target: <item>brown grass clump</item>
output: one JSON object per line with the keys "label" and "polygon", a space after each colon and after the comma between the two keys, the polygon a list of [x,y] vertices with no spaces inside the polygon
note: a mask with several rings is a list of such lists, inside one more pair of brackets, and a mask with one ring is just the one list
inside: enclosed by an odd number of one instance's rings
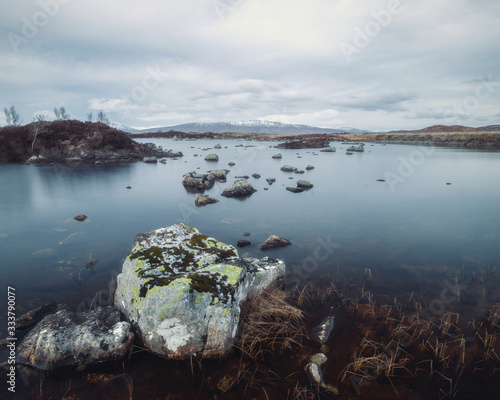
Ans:
{"label": "brown grass clump", "polygon": [[238,347],[244,356],[254,359],[264,359],[267,354],[272,355],[276,353],[282,353],[296,346],[301,346],[303,340],[306,336],[303,311],[287,302],[287,293],[282,289],[272,286],[250,300],[245,304],[241,314],[242,326],[240,339]]}

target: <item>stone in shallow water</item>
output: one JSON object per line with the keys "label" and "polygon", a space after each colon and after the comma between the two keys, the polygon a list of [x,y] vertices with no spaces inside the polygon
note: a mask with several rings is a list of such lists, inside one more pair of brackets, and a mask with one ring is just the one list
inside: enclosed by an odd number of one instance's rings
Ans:
{"label": "stone in shallow water", "polygon": [[227,197],[241,197],[250,195],[256,191],[250,183],[244,179],[239,179],[234,182],[233,187],[225,189],[221,195]]}
{"label": "stone in shallow water", "polygon": [[291,242],[276,235],[272,235],[270,236],[269,236],[261,247],[261,250],[265,250],[275,248],[284,247],[292,244],[291,243]]}
{"label": "stone in shallow water", "polygon": [[323,344],[327,342],[332,331],[334,326],[334,322],[335,316],[328,316],[316,327],[312,330],[311,335],[311,339],[319,344]]}
{"label": "stone in shallow water", "polygon": [[260,292],[285,272],[284,261],[266,258],[260,259],[240,259],[235,247],[222,243],[182,223],[137,236],[132,252],[124,262],[122,272],[118,277],[115,304],[134,326],[144,346],[152,352],[161,356],[185,360],[195,354],[205,357],[218,357],[227,353],[235,342],[238,330],[241,304],[249,297]]}
{"label": "stone in shallow water", "polygon": [[64,366],[86,365],[123,358],[127,355],[134,339],[130,324],[120,320],[120,312],[110,307],[101,307],[94,311],[88,312],[73,312],[66,310],[62,310],[52,315],[48,315],[32,329],[18,347],[17,362],[38,368],[42,370],[48,370]]}

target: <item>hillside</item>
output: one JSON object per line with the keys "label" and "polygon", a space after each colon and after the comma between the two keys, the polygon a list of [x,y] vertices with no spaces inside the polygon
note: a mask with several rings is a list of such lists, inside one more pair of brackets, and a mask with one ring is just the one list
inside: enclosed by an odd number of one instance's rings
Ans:
{"label": "hillside", "polygon": [[98,161],[105,162],[132,161],[141,159],[146,156],[154,156],[165,157],[182,155],[162,151],[148,144],[140,144],[131,139],[128,134],[110,127],[102,123],[67,120],[68,121],[37,122],[18,127],[11,126],[0,128],[0,162],[25,162],[30,158],[39,162],[52,162],[75,161],[94,162]]}

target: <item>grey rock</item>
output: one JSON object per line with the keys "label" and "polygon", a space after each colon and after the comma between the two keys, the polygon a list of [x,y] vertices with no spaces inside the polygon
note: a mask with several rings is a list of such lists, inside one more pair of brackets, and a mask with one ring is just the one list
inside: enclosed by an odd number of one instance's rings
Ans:
{"label": "grey rock", "polygon": [[315,168],[315,167],[311,165],[307,165],[306,170],[311,170]]}
{"label": "grey rock", "polygon": [[244,179],[239,179],[234,182],[233,187],[225,189],[221,195],[225,197],[241,197],[250,195],[256,191],[250,183]]}
{"label": "grey rock", "polygon": [[232,162],[228,162],[229,167],[230,166],[234,166],[235,164],[235,163],[231,161]]}
{"label": "grey rock", "polygon": [[252,177],[256,179],[258,179],[262,176],[261,175],[257,173],[253,173],[255,174],[252,174]]}
{"label": "grey rock", "polygon": [[346,151],[349,152],[364,152],[364,143],[361,143],[357,146],[352,146],[348,147]]}
{"label": "grey rock", "polygon": [[336,148],[334,147],[327,147],[325,148],[320,150],[320,152],[336,152]]}
{"label": "grey rock", "polygon": [[311,386],[320,387],[325,384],[324,383],[323,376],[320,368],[319,365],[313,362],[309,362],[304,368],[305,371]]}
{"label": "grey rock", "polygon": [[280,159],[282,158],[282,154],[279,153],[274,155],[271,157],[274,159]]}
{"label": "grey rock", "polygon": [[299,187],[286,187],[286,190],[294,193],[299,193],[304,191],[306,189]]}
{"label": "grey rock", "polygon": [[244,247],[252,244],[251,243],[251,242],[247,240],[240,240],[237,242],[237,246],[240,247]]}
{"label": "grey rock", "polygon": [[55,302],[51,302],[36,308],[28,312],[17,318],[16,317],[15,326],[17,330],[23,330],[34,325],[40,321],[43,317],[57,307],[57,305]]}
{"label": "grey rock", "polygon": [[297,183],[297,187],[303,188],[305,189],[309,189],[313,187],[314,186],[313,184],[306,180],[298,180]]}
{"label": "grey rock", "polygon": [[267,181],[269,185],[273,185],[271,184],[273,183],[277,180],[274,178],[266,178],[266,182]]}
{"label": "grey rock", "polygon": [[188,173],[183,176],[182,184],[187,188],[192,189],[199,191],[203,191],[212,188],[214,185],[215,179],[214,175],[210,174],[199,174],[193,171],[193,172]]}
{"label": "grey rock", "polygon": [[146,163],[157,163],[158,161],[156,157],[154,156],[150,157],[144,157],[142,161]]}
{"label": "grey rock", "polygon": [[302,170],[298,170],[294,172],[296,173],[294,174],[303,174],[306,172]]}
{"label": "grey rock", "polygon": [[222,182],[226,182],[227,178],[227,174],[231,171],[227,169],[221,169],[219,170],[212,170],[208,171],[209,173],[213,175],[216,180]]}
{"label": "grey rock", "polygon": [[66,310],[62,310],[52,315],[48,315],[32,329],[18,347],[17,362],[23,364],[35,367],[42,370],[50,370],[64,366],[87,365],[123,358],[127,355],[134,339],[130,324],[120,320],[120,312],[112,307],[100,307],[94,311],[88,312],[73,312]]}
{"label": "grey rock", "polygon": [[335,316],[328,316],[316,327],[312,330],[311,335],[311,339],[319,344],[323,344],[327,342],[332,331],[334,326],[334,320]]}
{"label": "grey rock", "polygon": [[205,156],[205,161],[215,161],[213,162],[219,161],[219,158],[217,154],[211,153],[213,154],[207,154],[209,155]]}
{"label": "grey rock", "polygon": [[199,193],[195,194],[194,199],[195,205],[198,207],[204,206],[208,204],[213,204],[219,202],[219,200],[213,198],[207,195],[197,194]]}
{"label": "grey rock", "polygon": [[261,247],[261,250],[265,250],[275,248],[284,247],[292,244],[291,243],[291,242],[276,235],[272,235],[270,236],[269,236]]}
{"label": "grey rock", "polygon": [[157,355],[178,359],[189,359],[195,354],[204,357],[219,357],[228,353],[237,338],[241,305],[249,297],[257,294],[285,273],[284,261],[269,259],[239,258],[235,247],[219,242],[215,239],[201,234],[197,229],[178,224],[137,236],[132,252],[125,260],[121,274],[117,278],[115,305],[134,326],[143,346]]}
{"label": "grey rock", "polygon": [[220,149],[223,147],[219,144],[216,144],[214,147],[214,149]]}
{"label": "grey rock", "polygon": [[283,165],[285,166],[281,167],[281,171],[288,172],[293,172],[297,171],[297,168],[289,165]]}
{"label": "grey rock", "polygon": [[310,362],[312,362],[317,364],[320,366],[324,364],[328,359],[326,355],[322,353],[317,353],[310,357]]}

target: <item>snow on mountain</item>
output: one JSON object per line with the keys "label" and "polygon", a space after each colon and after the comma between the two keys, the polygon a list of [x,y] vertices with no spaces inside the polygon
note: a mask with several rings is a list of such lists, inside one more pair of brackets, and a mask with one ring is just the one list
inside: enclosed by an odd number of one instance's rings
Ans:
{"label": "snow on mountain", "polygon": [[369,132],[353,128],[321,128],[307,125],[295,124],[288,124],[272,121],[250,120],[251,121],[231,122],[199,123],[189,123],[172,126],[156,128],[152,128],[136,131],[140,133],[163,132],[167,132],[171,130],[182,132],[194,132],[203,133],[207,132],[218,133],[232,132],[241,133],[264,134],[278,134],[287,135],[310,134],[333,133],[354,133]]}

